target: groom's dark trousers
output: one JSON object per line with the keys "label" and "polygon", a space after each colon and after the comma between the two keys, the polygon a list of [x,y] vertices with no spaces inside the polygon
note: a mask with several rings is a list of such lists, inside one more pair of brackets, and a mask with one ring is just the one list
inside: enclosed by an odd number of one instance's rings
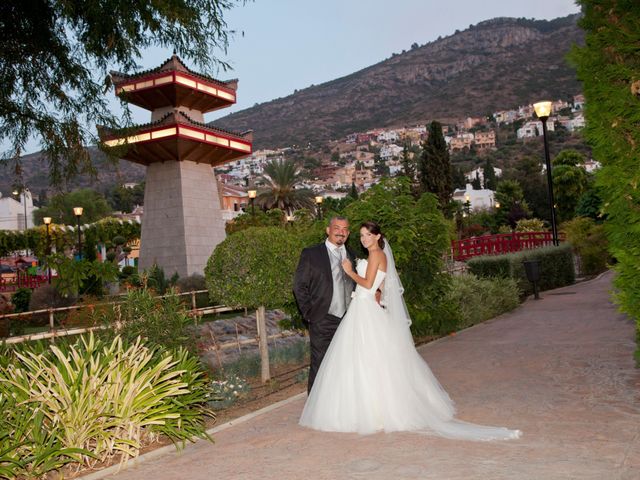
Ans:
{"label": "groom's dark trousers", "polygon": [[[309,327],[311,356],[308,387],[310,391],[325,353],[340,322],[340,318],[328,314],[333,294],[333,281],[331,271],[331,264],[325,242],[304,249],[302,253],[295,273],[293,290],[296,301],[305,323]],[[347,256],[353,263],[355,259],[354,254],[347,249]]]}
{"label": "groom's dark trousers", "polygon": [[341,319],[330,314],[326,314],[321,322],[313,322],[309,324],[310,338],[310,365],[308,383],[308,392],[310,392],[321,363],[326,352],[340,323]]}

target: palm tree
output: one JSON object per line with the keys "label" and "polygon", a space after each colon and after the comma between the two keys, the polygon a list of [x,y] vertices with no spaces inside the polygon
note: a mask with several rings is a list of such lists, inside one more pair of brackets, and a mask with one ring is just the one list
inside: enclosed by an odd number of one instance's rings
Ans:
{"label": "palm tree", "polygon": [[256,201],[260,206],[266,209],[278,208],[284,211],[289,215],[293,213],[294,210],[302,208],[313,208],[313,193],[308,189],[295,187],[300,184],[300,176],[299,169],[294,160],[276,159],[268,162],[264,168],[263,175],[261,179],[265,184],[267,189],[263,191],[257,196]]}

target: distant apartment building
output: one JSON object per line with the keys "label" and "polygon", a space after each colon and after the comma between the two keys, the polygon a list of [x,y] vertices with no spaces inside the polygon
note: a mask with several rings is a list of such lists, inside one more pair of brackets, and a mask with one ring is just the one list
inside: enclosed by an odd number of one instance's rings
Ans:
{"label": "distant apartment building", "polygon": [[580,94],[573,96],[573,104],[572,111],[584,110],[585,99],[584,95]]}
{"label": "distant apartment building", "polygon": [[566,109],[570,107],[569,103],[566,101],[561,100],[557,100],[553,102],[552,103],[552,113],[556,113],[564,109]]}
{"label": "distant apartment building", "polygon": [[486,124],[486,119],[483,117],[467,117],[463,122],[463,127],[467,130],[475,127],[478,126]]}
{"label": "distant apartment building", "polygon": [[503,111],[498,111],[493,113],[496,123],[500,124],[502,123],[506,124],[510,124],[516,121],[518,117],[518,111],[514,110],[507,110]]}
{"label": "distant apartment building", "polygon": [[400,132],[400,140],[402,144],[407,143],[411,145],[419,144],[425,134],[415,129],[405,129]]}
{"label": "distant apartment building", "polygon": [[451,137],[449,143],[449,149],[453,152],[457,151],[461,151],[465,149],[470,149],[473,143],[474,139],[474,135],[469,133],[464,134],[460,134],[454,137]]}
{"label": "distant apartment building", "polygon": [[312,175],[316,178],[325,181],[331,179],[333,179],[339,169],[337,165],[327,162],[322,164],[321,166],[316,168],[312,171]]}
{"label": "distant apartment building", "polygon": [[403,148],[395,144],[391,144],[385,145],[380,149],[380,157],[383,161],[387,161],[398,157],[402,154]]}
{"label": "distant apartment building", "polygon": [[582,113],[578,113],[572,117],[564,116],[558,117],[557,122],[566,129],[571,132],[584,127],[585,125],[585,121],[584,117]]}
{"label": "distant apartment building", "polygon": [[398,141],[399,137],[398,133],[394,130],[387,130],[380,132],[377,136],[377,140],[378,142],[393,143]]}
{"label": "distant apartment building", "polygon": [[[542,125],[542,121],[529,121],[524,124],[521,128],[517,130],[517,138],[519,139],[535,137],[543,134]],[[547,127],[548,131],[554,131],[554,121],[547,121]]]}
{"label": "distant apartment building", "polygon": [[355,162],[345,166],[336,170],[333,179],[333,183],[339,187],[340,186],[350,185],[354,180],[355,166]]}
{"label": "distant apartment building", "polygon": [[492,130],[488,132],[476,132],[474,138],[474,142],[476,149],[480,150],[491,149],[495,149],[496,145],[496,138],[495,131]]}
{"label": "distant apartment building", "polygon": [[353,181],[357,187],[362,188],[368,187],[372,183],[374,179],[373,171],[369,169],[363,167],[355,170],[353,177]]}
{"label": "distant apartment building", "polygon": [[518,107],[518,115],[517,113],[518,118],[523,119],[533,118],[534,116],[534,109],[532,105],[530,104],[531,105],[526,105]]}

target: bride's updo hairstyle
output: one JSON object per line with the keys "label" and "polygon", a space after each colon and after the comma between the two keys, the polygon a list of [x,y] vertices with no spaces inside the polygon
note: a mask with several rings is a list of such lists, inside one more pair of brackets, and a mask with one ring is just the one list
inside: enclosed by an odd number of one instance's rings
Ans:
{"label": "bride's updo hairstyle", "polygon": [[384,235],[381,231],[380,226],[376,223],[371,221],[367,221],[362,223],[360,228],[366,228],[368,232],[374,235],[381,235],[378,240],[378,244],[381,249],[384,249],[385,244],[384,239]]}

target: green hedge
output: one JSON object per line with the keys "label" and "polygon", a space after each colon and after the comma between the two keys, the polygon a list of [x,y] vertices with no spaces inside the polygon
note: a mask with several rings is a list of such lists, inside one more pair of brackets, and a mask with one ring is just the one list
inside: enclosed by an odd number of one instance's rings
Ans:
{"label": "green hedge", "polygon": [[452,305],[457,313],[456,331],[495,317],[514,309],[520,304],[519,297],[520,292],[516,280],[509,278],[480,278],[471,274],[452,276],[452,287],[446,298],[447,302]]}
{"label": "green hedge", "polygon": [[515,279],[518,283],[518,287],[526,294],[534,293],[531,283],[527,280],[523,264],[524,260],[540,260],[540,279],[539,286],[540,290],[547,290],[569,285],[575,282],[575,270],[571,246],[567,243],[557,247],[553,246],[496,256],[483,256],[470,259],[467,263],[470,272],[480,277],[509,277]]}

